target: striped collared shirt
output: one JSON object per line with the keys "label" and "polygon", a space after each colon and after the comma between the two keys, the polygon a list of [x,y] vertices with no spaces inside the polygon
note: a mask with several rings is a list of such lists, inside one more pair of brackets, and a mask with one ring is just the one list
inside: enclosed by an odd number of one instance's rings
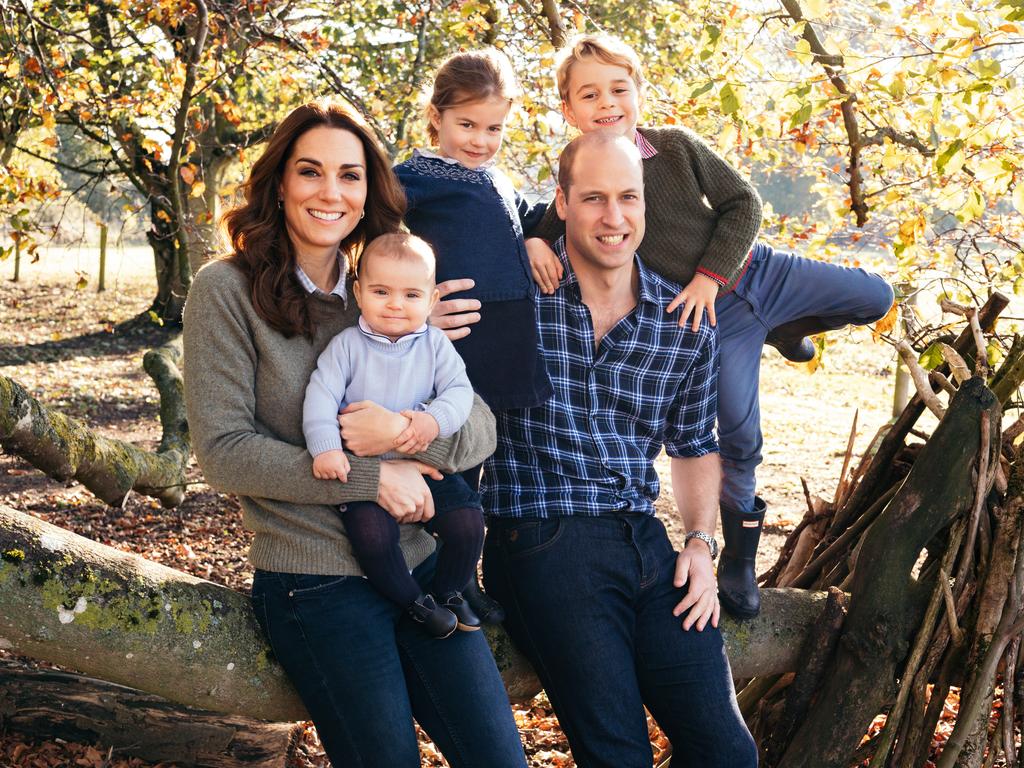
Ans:
{"label": "striped collared shirt", "polygon": [[649,140],[637,129],[635,132],[635,144],[640,152],[642,159],[649,159],[658,154],[657,150]]}
{"label": "striped collared shirt", "polygon": [[705,320],[696,333],[663,310],[681,288],[651,271],[637,258],[639,297],[636,307],[605,335],[596,349],[590,311],[582,301],[579,284],[568,261],[563,237],[554,246],[564,268],[564,278],[555,294],[535,297],[542,351],[555,390],[551,399],[538,407],[497,412],[498,449],[485,466],[485,509],[495,517],[542,517],[636,512],[652,514],[661,488],[653,463],[663,446],[672,457],[695,457],[718,451],[714,428],[717,406],[717,331]]}
{"label": "striped collared shirt", "polygon": [[[346,274],[348,268],[345,259],[339,256],[339,276],[338,281],[332,290],[324,295],[337,295],[347,304]],[[318,293],[325,294],[312,280],[297,263],[295,270],[296,277],[302,286],[309,294]]]}

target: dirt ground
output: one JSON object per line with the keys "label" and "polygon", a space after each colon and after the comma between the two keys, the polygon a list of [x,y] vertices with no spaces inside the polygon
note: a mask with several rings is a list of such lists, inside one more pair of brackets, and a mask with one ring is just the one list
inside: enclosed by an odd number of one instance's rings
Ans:
{"label": "dirt ground", "polygon": [[[159,327],[129,335],[114,333],[115,325],[144,311],[154,290],[144,268],[119,271],[110,290],[98,295],[91,286],[77,291],[74,278],[52,262],[39,268],[23,266],[23,282],[11,284],[5,267],[0,288],[0,373],[18,381],[45,404],[86,421],[101,433],[152,448],[159,442],[157,393],[141,367],[143,353],[167,336]],[[859,411],[855,457],[891,415],[894,354],[888,345],[872,342],[870,332],[862,329],[834,334],[816,373],[787,363],[767,348],[762,363],[761,399],[765,439],[764,462],[759,473],[759,492],[768,502],[767,527],[758,560],[759,573],[771,566],[787,533],[798,522],[807,506],[800,480],[805,479],[811,493],[831,497],[838,480],[854,414]],[[251,569],[243,557],[249,536],[240,526],[237,504],[206,487],[194,466],[189,474],[194,482],[186,501],[176,510],[165,511],[146,498],[131,497],[124,511],[110,510],[79,486],[53,482],[16,457],[0,453],[0,502],[91,538],[244,591],[251,582]],[[110,755],[105,747],[26,741],[0,732],[0,766],[90,765],[143,767],[149,764]],[[530,706],[516,709],[532,768],[573,766],[569,752],[545,701],[541,697]],[[672,512],[667,459],[658,462],[664,488],[658,509],[677,543],[683,533]],[[309,729],[290,762],[294,766],[326,766],[313,731]],[[444,765],[433,746],[423,739],[424,765]],[[31,663],[0,651],[0,663]],[[657,748],[665,743],[654,731]]]}

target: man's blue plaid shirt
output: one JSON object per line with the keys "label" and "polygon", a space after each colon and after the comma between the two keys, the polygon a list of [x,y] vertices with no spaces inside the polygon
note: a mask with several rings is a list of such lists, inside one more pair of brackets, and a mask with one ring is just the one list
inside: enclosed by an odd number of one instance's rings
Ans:
{"label": "man's blue plaid shirt", "polygon": [[536,307],[542,349],[555,394],[543,406],[497,412],[498,448],[485,465],[484,507],[488,515],[499,517],[550,517],[560,515],[596,515],[626,512],[652,513],[661,488],[653,463],[663,446],[672,457],[695,457],[718,451],[714,430],[717,407],[718,335],[704,317],[698,332],[678,326],[678,313],[667,314],[664,309],[681,288],[647,269],[638,257],[639,301],[636,308],[607,333],[595,351],[593,324],[567,257],[563,238],[554,247],[564,266],[564,278],[554,295],[536,295]]}

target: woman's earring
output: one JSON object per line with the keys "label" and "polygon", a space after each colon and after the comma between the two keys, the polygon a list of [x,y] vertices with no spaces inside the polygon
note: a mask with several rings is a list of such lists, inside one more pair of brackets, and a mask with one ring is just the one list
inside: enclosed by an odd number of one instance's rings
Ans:
{"label": "woman's earring", "polygon": [[366,209],[362,210],[359,218],[362,219],[365,217],[365,210]]}
{"label": "woman's earring", "polygon": [[283,199],[278,197],[277,206],[279,210],[283,210]]}

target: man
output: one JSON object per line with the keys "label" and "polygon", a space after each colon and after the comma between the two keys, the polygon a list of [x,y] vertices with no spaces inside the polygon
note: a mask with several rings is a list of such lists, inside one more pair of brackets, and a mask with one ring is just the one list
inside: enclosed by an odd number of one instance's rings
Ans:
{"label": "man", "polygon": [[[498,413],[498,449],[484,469],[489,530],[483,556],[486,590],[505,606],[509,634],[535,665],[581,768],[648,768],[653,760],[643,707],[647,706],[674,746],[673,765],[756,767],[756,750],[738,710],[718,623],[719,610],[713,566],[720,471],[715,437],[717,341],[711,324],[683,328],[663,310],[681,288],[646,269],[635,253],[644,233],[644,198],[641,156],[630,140],[599,131],[580,136],[567,146],[560,159],[556,204],[567,234],[555,247],[565,270],[555,293],[537,297],[541,344],[556,393],[544,406]],[[687,532],[684,550],[676,554],[653,510],[660,488],[653,464],[663,445],[670,457],[674,497]]]}

